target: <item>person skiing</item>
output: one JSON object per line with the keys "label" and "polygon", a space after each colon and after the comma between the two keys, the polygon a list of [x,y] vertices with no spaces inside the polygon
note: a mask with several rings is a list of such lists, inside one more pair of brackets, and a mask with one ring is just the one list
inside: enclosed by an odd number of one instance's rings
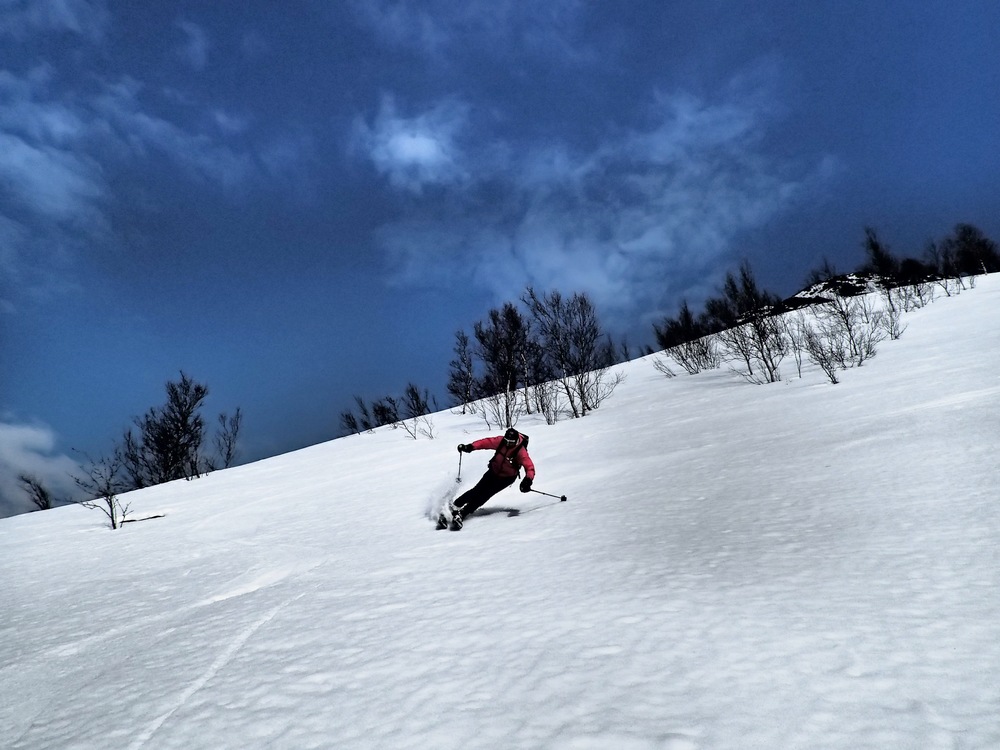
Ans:
{"label": "person skiing", "polygon": [[494,455],[489,462],[488,469],[476,485],[449,504],[450,519],[443,511],[438,522],[438,529],[450,525],[452,530],[461,529],[465,518],[473,513],[497,493],[513,484],[520,474],[520,468],[524,469],[525,475],[520,484],[520,491],[526,493],[530,491],[535,474],[534,464],[527,450],[528,437],[511,428],[501,436],[483,438],[470,444],[459,444],[458,451],[468,453],[478,450],[495,450]]}

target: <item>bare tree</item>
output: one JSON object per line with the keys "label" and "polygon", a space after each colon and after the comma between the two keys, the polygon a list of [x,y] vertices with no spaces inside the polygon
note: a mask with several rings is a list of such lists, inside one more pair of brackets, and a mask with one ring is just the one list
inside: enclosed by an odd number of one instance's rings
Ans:
{"label": "bare tree", "polygon": [[875,280],[875,284],[886,303],[890,314],[894,316],[897,312],[896,299],[891,290],[899,284],[901,263],[891,252],[888,246],[879,239],[875,230],[870,227],[865,227],[865,240],[863,244],[868,258],[866,263],[862,266],[861,271],[872,275]]}
{"label": "bare tree", "polygon": [[340,415],[341,426],[350,433],[370,432],[381,426],[390,426],[394,429],[402,427],[414,440],[419,435],[433,437],[433,425],[429,417],[432,403],[435,410],[438,405],[426,389],[422,391],[414,384],[410,382],[401,398],[389,395],[372,401],[370,407],[360,395],[354,397],[358,415],[351,410],[345,410]]}
{"label": "bare tree", "polygon": [[480,400],[482,407],[481,416],[488,427],[495,426],[500,429],[515,426],[524,412],[519,402],[516,391],[501,391],[483,396]]}
{"label": "bare tree", "polygon": [[653,359],[653,365],[655,369],[669,379],[677,376],[677,374],[670,366],[669,360],[665,357],[655,356]]}
{"label": "bare tree", "polygon": [[108,519],[112,529],[117,529],[125,520],[130,510],[130,504],[122,504],[118,496],[129,489],[125,475],[125,464],[121,453],[117,448],[112,454],[95,461],[86,456],[86,463],[83,468],[83,475],[73,477],[76,484],[90,498],[81,502],[84,507],[101,510]]}
{"label": "bare tree", "polygon": [[20,483],[35,506],[37,510],[44,510],[51,509],[53,503],[53,499],[49,490],[43,485],[39,479],[32,475],[26,473],[22,473],[17,477]]}
{"label": "bare tree", "polygon": [[531,396],[535,404],[535,410],[544,417],[548,425],[553,425],[558,421],[560,412],[560,386],[554,379],[537,383],[530,388]]}
{"label": "bare tree", "polygon": [[178,479],[199,476],[203,468],[200,452],[206,426],[199,412],[209,389],[181,372],[181,380],[167,383],[167,402],[164,406],[151,408],[143,417],[134,420],[139,433],[127,430],[120,450],[122,465],[134,489],[143,488]]}
{"label": "bare tree", "polygon": [[340,413],[340,419],[341,425],[345,432],[360,434],[362,430],[357,418],[351,410],[346,410]]}
{"label": "bare tree", "polygon": [[887,328],[893,324],[887,321],[899,318],[890,315],[884,310],[879,310],[871,295],[848,297],[833,295],[829,300],[812,308],[811,320],[806,327],[804,343],[809,360],[821,368],[833,384],[839,383],[838,371],[861,365],[876,354],[877,346],[887,336]]}
{"label": "bare tree", "polygon": [[781,316],[780,320],[784,328],[785,337],[796,366],[798,377],[802,377],[803,354],[806,352],[809,327],[804,314],[801,310]]}
{"label": "bare tree", "polygon": [[985,236],[983,232],[971,224],[961,223],[954,228],[953,234],[944,240],[942,244],[954,259],[957,275],[972,276],[1000,271],[1000,255],[997,244],[992,240]]}
{"label": "bare tree", "polygon": [[608,371],[615,362],[615,348],[602,330],[595,307],[586,294],[575,293],[566,301],[557,290],[540,296],[529,286],[522,299],[532,316],[540,335],[540,344],[549,366],[547,375],[551,374],[561,385],[573,418],[582,417],[595,409],[611,394],[622,379],[620,375],[609,379]]}
{"label": "bare tree", "polygon": [[237,456],[237,444],[243,416],[241,409],[237,407],[232,417],[222,412],[218,417],[218,430],[215,437],[216,452],[222,468],[228,468],[232,466]]}
{"label": "bare tree", "polygon": [[371,412],[377,426],[392,425],[395,429],[400,421],[400,404],[398,398],[391,396],[387,396],[372,402]]}
{"label": "bare tree", "polygon": [[811,328],[806,328],[804,332],[804,346],[810,360],[824,372],[832,384],[839,384],[838,370],[843,369],[844,355],[843,340],[838,338],[825,336],[822,332]]}
{"label": "bare tree", "polygon": [[[355,424],[360,427],[361,430],[369,432],[375,429],[377,425],[371,415],[367,405],[362,397],[355,395],[354,400],[359,412],[359,418],[355,420]],[[345,412],[345,414],[350,414],[350,412]]]}
{"label": "bare tree", "polygon": [[491,415],[500,427],[512,427],[525,411],[525,404],[519,397],[519,391],[527,382],[525,367],[530,331],[530,323],[509,301],[499,309],[491,309],[486,322],[477,322],[474,326],[474,334],[478,344],[477,353],[484,369],[483,376],[477,380],[477,391],[491,411]]}
{"label": "bare tree", "polygon": [[941,288],[947,297],[951,296],[953,292],[957,294],[964,288],[964,283],[955,258],[955,243],[946,240],[941,243],[930,242],[925,251],[925,256],[927,260],[927,264],[935,270],[935,281]]}
{"label": "bare tree", "polygon": [[860,366],[868,359],[875,355],[878,344],[884,339],[886,326],[884,312],[877,310],[869,294],[846,298],[835,294],[830,301],[814,308],[817,318],[829,317],[831,323],[827,327],[830,336],[842,339],[846,348],[844,366]]}
{"label": "bare tree", "polygon": [[666,318],[660,326],[654,325],[654,333],[660,347],[690,374],[696,374],[705,369],[714,369],[719,366],[720,360],[715,337],[710,335],[706,320],[694,318],[686,300],[683,300],[677,318]]}
{"label": "bare tree", "polygon": [[462,414],[474,407],[476,381],[472,354],[469,337],[464,331],[460,330],[455,333],[456,339],[454,350],[456,356],[449,364],[449,376],[447,386],[448,393],[455,399],[456,404],[461,406]]}
{"label": "bare tree", "polygon": [[777,296],[760,288],[748,263],[744,261],[740,267],[738,276],[728,273],[725,280],[722,297],[709,299],[706,303],[706,320],[711,329],[718,330],[718,339],[731,358],[742,361],[747,370],[733,369],[752,383],[766,383],[780,380],[779,365],[785,354],[787,345],[782,324],[775,317],[781,302]]}
{"label": "bare tree", "polygon": [[421,435],[433,440],[433,422],[430,417],[432,406],[436,409],[436,404],[427,389],[421,390],[414,383],[409,383],[406,388],[402,399],[400,419],[400,424],[411,438],[416,439]]}

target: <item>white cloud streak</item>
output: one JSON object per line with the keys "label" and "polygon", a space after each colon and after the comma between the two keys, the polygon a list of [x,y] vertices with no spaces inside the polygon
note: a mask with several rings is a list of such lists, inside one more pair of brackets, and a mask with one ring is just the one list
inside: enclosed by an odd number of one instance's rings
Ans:
{"label": "white cloud streak", "polygon": [[110,21],[110,16],[103,0],[0,0],[0,37],[5,35],[20,39],[35,32],[70,32],[96,42],[102,40]]}
{"label": "white cloud streak", "polygon": [[103,189],[99,175],[92,164],[76,155],[53,147],[32,145],[19,138],[0,132],[0,177],[10,184],[16,185],[18,197],[24,204],[43,216],[58,221],[70,219],[90,213],[94,201],[102,195]]}
{"label": "white cloud streak", "polygon": [[69,499],[78,494],[71,476],[79,473],[79,464],[69,457],[55,453],[55,435],[48,427],[36,425],[0,423],[0,518],[34,509],[33,505],[18,481],[20,474],[27,474],[40,481],[53,495],[55,499]]}

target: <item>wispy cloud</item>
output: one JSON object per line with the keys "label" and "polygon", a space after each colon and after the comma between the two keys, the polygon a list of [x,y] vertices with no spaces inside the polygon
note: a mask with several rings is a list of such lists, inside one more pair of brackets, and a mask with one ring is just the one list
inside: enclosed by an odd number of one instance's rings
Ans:
{"label": "wispy cloud", "polygon": [[20,485],[18,478],[23,473],[38,479],[57,499],[69,499],[77,494],[72,475],[79,473],[79,464],[69,457],[55,453],[55,434],[46,426],[10,423],[0,423],[0,518],[34,509],[34,507]]}
{"label": "wispy cloud", "polygon": [[133,79],[123,79],[113,84],[105,85],[103,92],[92,100],[90,106],[95,116],[94,125],[103,129],[103,135],[118,147],[120,156],[141,159],[156,155],[160,156],[187,170],[189,174],[228,188],[236,188],[254,177],[254,164],[252,155],[247,151],[235,148],[208,132],[196,131],[170,120],[151,114],[142,102],[143,84]]}
{"label": "wispy cloud", "polygon": [[111,20],[104,0],[1,0],[0,5],[0,36],[6,35],[19,38],[38,32],[70,32],[95,41],[101,41]]}
{"label": "wispy cloud", "polygon": [[207,65],[210,46],[210,42],[207,32],[201,27],[189,21],[179,20],[176,25],[183,35],[183,39],[176,49],[176,53],[179,59],[196,71],[203,71]]}
{"label": "wispy cloud", "polygon": [[443,102],[423,113],[412,117],[398,115],[393,98],[386,97],[372,125],[360,119],[354,125],[354,145],[369,158],[379,172],[388,178],[392,186],[419,194],[426,186],[459,183],[468,178],[463,166],[465,159],[456,140],[467,120],[467,108],[452,101]]}
{"label": "wispy cloud", "polygon": [[20,79],[7,72],[0,73],[0,177],[7,186],[9,196],[24,209],[47,221],[64,221],[93,216],[95,203],[104,193],[105,187],[98,165],[77,147],[90,128],[79,112],[60,102],[47,98],[52,72],[42,65]]}
{"label": "wispy cloud", "polygon": [[[220,188],[235,197],[288,173],[296,161],[296,138],[280,134],[255,145],[251,121],[216,107],[188,102],[169,108],[155,106],[174,92],[151,90],[139,81],[126,77],[111,81],[93,75],[86,86],[67,91],[65,78],[46,64],[20,74],[0,70],[0,207],[0,230],[9,242],[0,255],[0,297],[4,298],[3,310],[11,310],[16,297],[56,284],[53,247],[66,257],[66,249],[89,241],[109,241],[108,213],[116,199],[107,177],[114,170],[146,171],[174,168],[173,176]],[[20,278],[20,293],[8,282]]]}
{"label": "wispy cloud", "polygon": [[439,0],[416,4],[394,0],[354,0],[355,15],[384,45],[411,49],[424,55],[431,60],[445,60],[456,48],[471,44],[482,52],[508,56],[513,48],[520,54],[530,54],[560,59],[564,64],[590,58],[588,52],[574,41],[585,4],[582,0],[549,0],[543,3],[526,3],[515,0],[471,0],[461,3]]}
{"label": "wispy cloud", "polygon": [[529,283],[545,288],[587,292],[612,315],[654,310],[659,301],[689,293],[720,267],[720,260],[736,253],[740,233],[762,226],[801,199],[824,174],[824,164],[796,164],[767,153],[762,144],[770,115],[750,97],[731,91],[714,103],[684,93],[658,94],[645,119],[645,126],[611,131],[599,146],[585,152],[560,142],[519,147],[482,134],[450,132],[451,139],[490,145],[451,152],[450,173],[467,176],[460,190],[451,191],[452,211],[436,220],[419,204],[411,215],[383,228],[379,236],[389,255],[395,281],[402,284],[475,283],[501,298],[512,299]]}
{"label": "wispy cloud", "polygon": [[0,132],[0,178],[17,188],[17,196],[24,205],[40,215],[58,221],[69,220],[93,213],[93,202],[104,192],[99,173],[92,162],[73,153],[49,146],[29,144],[20,138]]}

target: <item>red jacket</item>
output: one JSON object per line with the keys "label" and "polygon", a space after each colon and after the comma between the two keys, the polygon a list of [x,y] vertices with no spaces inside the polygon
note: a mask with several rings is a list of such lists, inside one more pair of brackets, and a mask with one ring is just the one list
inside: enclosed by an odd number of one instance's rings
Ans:
{"label": "red jacket", "polygon": [[471,445],[474,450],[490,449],[497,451],[489,463],[489,470],[502,477],[513,477],[519,473],[519,469],[523,467],[527,477],[534,479],[535,469],[533,462],[527,451],[526,447],[520,441],[513,451],[504,444],[502,435],[475,440]]}

